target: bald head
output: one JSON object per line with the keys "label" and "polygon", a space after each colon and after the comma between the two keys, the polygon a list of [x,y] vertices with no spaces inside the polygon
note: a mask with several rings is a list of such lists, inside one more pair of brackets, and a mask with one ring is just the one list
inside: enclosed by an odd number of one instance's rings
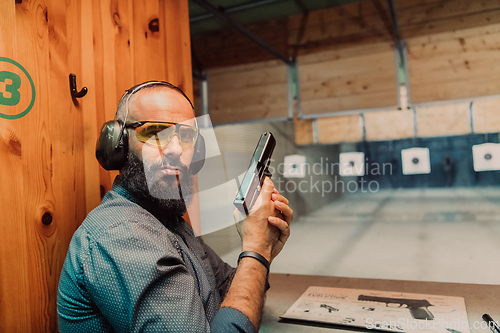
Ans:
{"label": "bald head", "polygon": [[159,81],[149,81],[137,85],[128,89],[126,93],[122,96],[118,104],[117,110],[114,118],[123,122],[129,122],[128,120],[127,103],[130,112],[130,104],[132,100],[136,99],[135,95],[141,92],[152,90],[171,90],[177,92],[182,96],[183,96],[193,110],[194,110],[193,104],[181,89],[167,82]]}

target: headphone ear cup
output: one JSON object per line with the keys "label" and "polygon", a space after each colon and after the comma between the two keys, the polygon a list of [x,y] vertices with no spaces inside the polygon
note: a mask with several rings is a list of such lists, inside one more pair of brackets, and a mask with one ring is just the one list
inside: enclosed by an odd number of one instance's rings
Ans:
{"label": "headphone ear cup", "polygon": [[[128,150],[128,137],[127,133],[124,129],[122,121],[117,120],[109,121],[103,124],[99,137],[96,144],[96,157],[100,165],[106,170],[120,170],[124,166]],[[123,135],[119,134],[123,132]]]}
{"label": "headphone ear cup", "polygon": [[201,134],[198,135],[197,141],[194,148],[194,152],[191,164],[190,165],[190,173],[193,175],[197,174],[200,171],[204,165],[206,154],[205,140]]}

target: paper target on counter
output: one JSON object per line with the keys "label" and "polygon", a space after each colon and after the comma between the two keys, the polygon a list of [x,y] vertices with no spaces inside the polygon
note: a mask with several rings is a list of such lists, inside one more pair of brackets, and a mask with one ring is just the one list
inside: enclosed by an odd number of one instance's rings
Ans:
{"label": "paper target on counter", "polygon": [[342,176],[364,176],[365,174],[364,162],[365,156],[363,152],[348,152],[339,154],[340,174]]}
{"label": "paper target on counter", "polygon": [[284,169],[283,176],[286,178],[303,178],[306,176],[305,171],[306,157],[301,155],[289,155],[284,157]]}
{"label": "paper target on counter", "polygon": [[496,143],[485,143],[472,146],[473,160],[474,171],[479,172],[483,171],[487,171],[500,170],[500,144]]}
{"label": "paper target on counter", "polygon": [[430,153],[428,148],[411,148],[407,149],[401,149],[402,165],[402,171],[404,175],[427,174],[431,173]]}

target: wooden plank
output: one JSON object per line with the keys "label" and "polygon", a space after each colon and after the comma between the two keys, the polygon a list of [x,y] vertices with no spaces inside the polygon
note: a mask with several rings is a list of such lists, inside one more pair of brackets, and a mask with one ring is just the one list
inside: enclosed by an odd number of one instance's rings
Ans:
{"label": "wooden plank", "polygon": [[113,114],[107,113],[108,120],[113,118],[120,97],[124,94],[126,89],[128,89],[138,82],[134,80],[134,56],[132,48],[134,44],[133,27],[133,0],[124,1],[116,0],[111,0],[111,19],[113,27],[114,37],[114,61],[116,80],[116,93],[113,97],[114,107],[112,108]]}
{"label": "wooden plank", "polygon": [[479,133],[489,133],[500,132],[500,99],[496,98],[493,99],[475,100],[472,107],[473,111],[473,118],[474,132]]}
{"label": "wooden plank", "polygon": [[410,0],[397,0],[395,4],[402,37],[405,39],[413,37],[463,29],[500,23],[500,2],[496,1],[484,0],[471,1],[465,0],[446,0],[432,1]]}
{"label": "wooden plank", "polygon": [[295,141],[296,145],[308,145],[313,143],[313,119],[298,120],[296,116],[294,117],[295,137]]}
{"label": "wooden plank", "polygon": [[38,259],[43,265],[46,276],[44,283],[48,288],[41,293],[48,298],[47,309],[42,310],[42,314],[47,313],[51,325],[37,331],[57,331],[57,315],[55,302],[60,271],[65,258],[68,245],[74,232],[83,220],[86,214],[85,171],[83,130],[82,121],[82,102],[72,99],[68,87],[68,73],[77,74],[77,83],[80,90],[85,84],[82,74],[82,50],[81,39],[82,33],[81,10],[81,0],[63,4],[56,0],[51,0],[46,3],[48,7],[49,42],[49,58],[50,74],[47,109],[40,116],[40,122],[48,125],[50,138],[47,144],[51,146],[42,149],[47,156],[47,162],[50,166],[44,167],[46,180],[42,183],[53,185],[46,190],[46,195],[51,194],[49,203],[41,203],[37,217],[40,221],[44,214],[52,214],[52,223],[46,226],[39,222],[38,237],[40,244],[38,248],[43,251]]}
{"label": "wooden plank", "polygon": [[292,16],[288,18],[288,46],[299,48],[299,55],[313,53],[327,49],[363,44],[369,44],[393,41],[392,29],[389,12],[385,1],[361,1],[315,11],[309,12],[304,23],[304,17],[302,14]]}
{"label": "wooden plank", "polygon": [[288,91],[287,87],[283,85],[269,85],[262,87],[249,87],[243,90],[239,90],[230,92],[211,92],[210,97],[210,115],[213,124],[237,122],[242,122],[252,120],[256,120],[269,119],[288,116],[288,99],[287,95]]}
{"label": "wooden plank", "polygon": [[392,92],[382,93],[377,93],[371,94],[355,95],[347,96],[343,96],[328,98],[319,98],[301,102],[302,113],[306,115],[314,115],[321,116],[321,114],[328,114],[338,112],[345,110],[364,110],[371,109],[378,105],[384,108],[394,107],[394,105],[380,105],[380,99],[390,100],[393,96]]}
{"label": "wooden plank", "polygon": [[352,50],[323,52],[317,55],[308,55],[299,57],[298,61],[299,67],[299,83],[301,99],[301,106],[303,114],[316,114],[350,110],[355,110],[373,108],[393,107],[397,105],[397,98],[394,56],[394,52],[389,44],[379,44],[366,49],[361,55]]}
{"label": "wooden plank", "polygon": [[[164,56],[166,51],[165,46],[165,22],[162,20],[158,0],[152,0],[144,2],[133,2],[133,43],[132,47],[134,55],[134,82],[139,83],[150,80],[167,80],[166,73]],[[155,19],[159,23],[158,31],[151,30],[149,26],[155,26]]]}
{"label": "wooden plank", "polygon": [[[109,49],[113,50],[114,45],[109,48],[105,47],[103,40],[105,39],[104,34],[107,33],[111,33],[111,31],[103,31],[103,22],[106,16],[102,13],[103,9],[100,0],[92,0],[92,26],[91,28],[96,38],[93,38],[93,43],[94,73],[95,89],[96,117],[97,122],[96,127],[99,131],[103,123],[114,118],[111,114],[111,109],[109,109],[109,103],[106,103],[106,92],[109,92],[110,86],[106,87],[104,82],[106,74],[106,69],[109,65],[109,56],[106,57],[108,60],[107,66],[105,67],[105,54]],[[110,173],[99,167],[99,187],[101,200],[107,190],[111,190],[112,178],[110,178]],[[110,72],[114,73],[114,67]]]}
{"label": "wooden plank", "polygon": [[192,101],[193,99],[193,88],[192,71],[191,52],[189,28],[189,12],[188,1],[170,0],[160,0],[160,6],[162,10],[162,15],[165,28],[159,27],[165,30],[165,44],[166,76],[166,80],[181,88]]}
{"label": "wooden plank", "polygon": [[[272,85],[287,84],[287,77],[286,66],[279,62],[272,61],[273,66],[266,66],[266,63],[260,63],[259,66],[241,66],[227,68],[223,71],[210,70],[208,73],[209,89],[218,92],[224,91],[224,89],[229,89],[225,91],[243,90],[249,87],[261,87],[267,85]],[[230,79],[230,83],[226,81]]]}
{"label": "wooden plank", "polygon": [[[310,12],[307,16],[300,14],[289,17],[287,23],[289,48],[297,47],[300,49],[299,54],[313,53],[321,50],[356,45],[393,41],[393,35],[391,21],[386,1],[360,1],[330,8]],[[404,39],[442,32],[487,25],[494,23],[500,23],[500,5],[499,1],[481,0],[476,1],[460,0],[439,0],[435,1],[407,0],[399,0],[395,2],[401,34]]]}
{"label": "wooden plank", "polygon": [[2,38],[0,45],[0,54],[4,57],[13,57],[15,45],[17,40],[14,38],[16,31],[15,8],[15,4],[10,2],[2,2],[0,5],[0,13],[2,13],[0,24],[0,31]]}
{"label": "wooden plank", "polygon": [[[66,26],[57,19],[60,10],[71,17],[61,6],[56,7],[41,1],[33,1],[16,5],[15,27],[8,36],[16,40],[15,47],[10,56],[23,65],[33,79],[37,95],[33,109],[23,118],[9,121],[2,136],[7,145],[2,145],[2,160],[9,162],[13,170],[1,169],[3,190],[10,198],[2,199],[2,204],[9,204],[4,210],[7,214],[2,221],[2,248],[2,261],[9,265],[2,273],[2,300],[7,299],[9,304],[0,308],[2,320],[2,331],[15,332],[41,332],[57,330],[55,295],[59,273],[65,253],[61,245],[68,241],[72,233],[65,233],[62,221],[68,225],[72,223],[66,214],[78,197],[69,195],[70,191],[60,191],[60,187],[73,188],[76,178],[68,183],[62,182],[65,174],[60,174],[54,164],[58,162],[57,157],[61,152],[57,132],[66,131],[65,142],[73,143],[75,138],[71,123],[67,126],[62,126],[66,117],[74,120],[76,113],[66,108],[64,100],[69,98],[67,68],[64,74],[64,84],[53,88],[51,79],[61,73],[64,66],[64,57],[59,52],[67,46]],[[49,95],[55,90],[64,91],[64,98],[51,106]],[[74,172],[69,161],[66,174]],[[11,7],[2,16],[13,12]],[[79,211],[73,208],[72,217]],[[59,64],[51,69],[52,62]],[[21,88],[21,97],[26,94]],[[79,205],[85,205],[84,198]]]}
{"label": "wooden plank", "polygon": [[[461,4],[465,5],[465,10],[473,9],[475,4],[472,4],[473,6],[465,0],[396,0],[395,4],[398,11],[406,9],[407,10],[415,10],[427,5],[433,5],[440,8],[447,5],[447,4],[451,4],[456,6]],[[498,8],[498,1],[495,5],[495,1],[481,0],[476,1],[482,5],[480,6],[490,6],[493,8]]]}
{"label": "wooden plank", "polygon": [[495,79],[500,73],[500,67],[496,65],[500,59],[500,24],[484,27],[464,30],[434,35],[426,40],[422,38],[408,39],[409,53],[408,61],[411,89],[412,103],[420,103],[433,101],[459,99],[498,94],[500,93],[500,83]]}
{"label": "wooden plank", "polygon": [[[116,31],[117,25],[115,21],[121,21],[116,12],[118,5],[110,0],[93,0],[92,27],[96,36],[100,36],[95,40],[94,49],[94,64],[96,80],[98,83],[98,99],[100,108],[104,115],[106,121],[113,119],[116,111],[117,102],[122,94],[117,94],[117,74],[120,72],[130,72],[130,70],[125,71],[121,70],[115,64],[119,52],[121,57],[127,56],[126,52],[120,53],[125,50],[116,50]],[[124,64],[123,60],[120,65]]]}
{"label": "wooden plank", "polygon": [[384,111],[368,112],[364,114],[365,122],[366,139],[369,141],[390,140],[394,140],[406,138],[410,138],[414,136],[414,131],[413,110],[388,110]]}
{"label": "wooden plank", "polygon": [[452,135],[460,135],[470,133],[470,122],[469,103],[457,103],[452,104],[424,107],[418,107],[417,112],[418,136],[422,137],[447,136]]}
{"label": "wooden plank", "polygon": [[84,170],[85,174],[85,201],[86,203],[85,212],[88,213],[100,203],[100,182],[99,167],[95,157],[95,145],[100,127],[97,122],[97,102],[96,98],[97,92],[97,87],[95,79],[94,38],[92,19],[93,11],[93,4],[89,1],[83,1],[81,4],[81,9],[80,37],[75,39],[81,41],[81,55],[79,60],[81,63],[81,70],[79,74],[81,78],[81,84],[84,83],[88,89],[88,93],[81,101],[81,110],[83,129]]}
{"label": "wooden plank", "polygon": [[[251,71],[257,71],[267,69],[271,70],[284,64],[279,60],[272,60],[270,61],[260,62],[256,63],[237,65],[211,69],[208,71],[211,76],[228,75],[237,73],[242,74]],[[245,85],[245,82],[239,83],[234,82],[240,85],[240,87]],[[259,75],[255,73],[252,75]],[[268,77],[269,80],[273,78]]]}
{"label": "wooden plank", "polygon": [[[56,277],[49,272],[57,267],[52,266],[57,256],[57,246],[51,254],[53,237],[49,236],[56,226],[55,222],[46,228],[42,223],[43,212],[55,213],[52,175],[51,146],[53,139],[50,132],[49,109],[48,99],[50,74],[48,61],[49,39],[44,11],[45,5],[39,1],[16,5],[16,49],[14,54],[15,60],[24,66],[33,79],[37,92],[37,96],[33,108],[28,115],[16,121],[18,127],[14,138],[21,163],[20,169],[22,176],[17,172],[13,174],[23,180],[23,188],[9,188],[9,184],[13,179],[4,184],[6,193],[21,191],[23,197],[18,206],[8,207],[8,210],[23,210],[25,216],[20,220],[10,220],[25,225],[16,233],[1,233],[9,238],[5,240],[11,248],[7,257],[14,258],[18,261],[14,266],[23,266],[23,270],[17,272],[9,270],[10,292],[19,292],[8,298],[12,304],[17,301],[20,312],[9,318],[7,325],[20,326],[26,331],[45,331],[53,328],[56,321],[48,290],[54,286]],[[15,325],[13,321],[22,321]],[[39,186],[29,186],[35,183]],[[9,327],[6,331],[12,331]]]}
{"label": "wooden plank", "polygon": [[[19,121],[7,120],[0,117],[0,181],[2,185],[2,191],[0,191],[0,206],[4,212],[0,224],[0,272],[0,331],[5,332],[11,331],[20,332],[31,331],[30,312],[30,307],[25,305],[29,293],[26,282],[28,251],[18,251],[25,248],[26,240],[26,214],[24,210],[25,190],[22,152],[23,148],[22,143],[27,144],[22,135],[22,127]],[[17,58],[17,35],[16,12],[15,3],[10,1],[2,1],[0,5],[0,31],[2,38],[0,42],[0,56],[21,61],[23,60]],[[16,114],[23,111],[18,108],[0,105],[0,112],[6,114]],[[4,62],[0,62],[0,71],[12,71],[15,69]],[[1,85],[0,90],[5,92],[5,86]],[[16,109],[11,111],[11,107]]]}
{"label": "wooden plank", "polygon": [[317,119],[318,125],[318,139],[319,143],[329,143],[352,142],[357,142],[362,141],[362,128],[359,114],[355,114],[351,115],[339,116],[334,117],[320,118]]}
{"label": "wooden plank", "polygon": [[[366,26],[370,23],[363,21],[373,20],[373,16],[377,16],[382,8],[385,8],[386,5],[380,1],[357,1],[338,6],[317,10],[309,12],[306,23],[307,27],[324,25],[328,23],[343,21],[352,23],[352,25],[361,26]],[[303,14],[288,16],[288,30],[299,30],[303,24],[302,20]]]}
{"label": "wooden plank", "polygon": [[[118,101],[124,91],[133,85],[133,66],[131,58],[130,34],[129,30],[132,24],[129,16],[129,3],[124,1],[119,2],[115,0],[92,0],[92,28],[94,35],[93,48],[95,87],[96,119],[95,134],[96,138],[103,123],[114,118]],[[99,190],[101,198],[110,188],[117,172],[98,168],[100,181]]]}
{"label": "wooden plank", "polygon": [[[275,59],[273,55],[244,36],[230,28],[226,28],[219,31],[192,37],[192,43],[193,53],[203,69],[208,69],[267,61]],[[274,47],[284,54],[288,53],[286,41],[286,19],[278,19],[247,26],[246,28],[261,39]]]}
{"label": "wooden plank", "polygon": [[214,71],[208,71],[209,89],[209,111],[211,118],[213,124],[221,123],[238,122],[260,119],[283,117],[288,117],[288,94],[286,66],[283,63],[276,66],[269,66],[264,62],[260,69],[254,65],[250,66],[248,71],[241,67],[236,67],[234,71],[228,69],[220,72]]}
{"label": "wooden plank", "polygon": [[[111,4],[112,8],[112,18],[115,35],[115,49],[114,62],[116,69],[116,92],[113,109],[107,110],[108,119],[113,119],[119,100],[126,90],[141,82],[135,78],[136,67],[135,66],[135,57],[134,18],[134,1],[130,0],[126,1],[112,0]],[[107,171],[100,169],[101,174],[101,195],[110,189],[115,177],[120,173],[117,171]],[[158,0],[152,0],[154,4]],[[105,179],[106,183],[102,182]],[[161,21],[159,18],[161,28]]]}

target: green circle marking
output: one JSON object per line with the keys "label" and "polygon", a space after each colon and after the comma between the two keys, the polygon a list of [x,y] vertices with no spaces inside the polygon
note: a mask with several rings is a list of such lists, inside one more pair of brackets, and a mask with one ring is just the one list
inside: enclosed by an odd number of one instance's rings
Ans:
{"label": "green circle marking", "polygon": [[31,77],[25,68],[20,64],[14,60],[4,57],[0,57],[0,62],[6,62],[14,65],[20,69],[21,69],[28,79],[31,85],[32,95],[31,101],[28,107],[22,112],[18,114],[12,115],[11,115],[0,113],[0,118],[9,119],[17,119],[21,118],[30,112],[30,111],[33,107],[35,100],[35,86],[33,81]]}

